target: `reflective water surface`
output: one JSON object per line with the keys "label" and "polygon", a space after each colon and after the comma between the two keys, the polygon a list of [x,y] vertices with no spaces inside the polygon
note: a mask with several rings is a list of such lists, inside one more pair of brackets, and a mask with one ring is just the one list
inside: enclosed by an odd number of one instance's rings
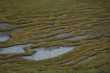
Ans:
{"label": "reflective water surface", "polygon": [[17,54],[24,53],[26,51],[23,49],[32,45],[28,44],[26,45],[17,45],[5,48],[0,48],[0,54]]}
{"label": "reflective water surface", "polygon": [[49,48],[43,48],[37,49],[39,48],[35,49],[36,52],[30,56],[24,56],[23,59],[30,60],[36,60],[36,61],[48,59],[60,56],[61,55],[69,52],[73,50],[75,48],[73,47],[58,47],[54,48],[55,47],[51,48],[47,49]]}
{"label": "reflective water surface", "polygon": [[10,36],[5,34],[0,34],[0,42],[4,42],[9,40],[10,38]]}

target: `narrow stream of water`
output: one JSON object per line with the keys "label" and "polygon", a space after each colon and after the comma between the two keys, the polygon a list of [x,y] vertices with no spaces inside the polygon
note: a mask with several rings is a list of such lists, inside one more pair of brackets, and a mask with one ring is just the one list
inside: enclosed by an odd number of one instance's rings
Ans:
{"label": "narrow stream of water", "polygon": [[35,49],[35,53],[30,56],[24,56],[21,58],[28,60],[36,60],[36,61],[48,59],[57,57],[64,54],[69,52],[73,50],[75,48],[73,47],[58,47],[56,48],[52,47],[54,48],[49,49],[51,48],[47,49],[49,48],[37,48]]}
{"label": "narrow stream of water", "polygon": [[25,48],[30,46],[32,45],[28,44],[26,45],[17,45],[5,48],[0,48],[0,54],[18,54],[25,53],[24,47]]}

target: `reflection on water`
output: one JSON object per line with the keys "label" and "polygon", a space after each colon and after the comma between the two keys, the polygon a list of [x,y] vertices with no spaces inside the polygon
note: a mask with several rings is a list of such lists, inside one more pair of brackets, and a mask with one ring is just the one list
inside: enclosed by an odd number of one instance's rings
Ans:
{"label": "reflection on water", "polygon": [[60,55],[64,54],[73,50],[75,48],[73,47],[60,47],[54,48],[55,47],[51,48],[47,49],[49,48],[45,48],[35,49],[36,52],[32,55],[30,56],[24,56],[23,59],[30,60],[37,60],[35,61],[43,60],[51,58],[58,57]]}
{"label": "reflection on water", "polygon": [[10,39],[10,36],[5,34],[0,34],[0,42],[4,42]]}
{"label": "reflection on water", "polygon": [[23,49],[32,45],[28,44],[26,45],[19,45],[13,46],[6,48],[0,48],[0,54],[17,54],[24,53],[26,51]]}

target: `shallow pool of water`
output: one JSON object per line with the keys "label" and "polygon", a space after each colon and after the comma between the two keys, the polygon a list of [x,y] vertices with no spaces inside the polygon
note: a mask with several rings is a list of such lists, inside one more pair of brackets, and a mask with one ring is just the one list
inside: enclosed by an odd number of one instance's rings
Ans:
{"label": "shallow pool of water", "polygon": [[4,42],[9,40],[10,38],[10,36],[6,34],[0,34],[0,42]]}
{"label": "shallow pool of water", "polygon": [[24,47],[25,48],[30,46],[32,45],[28,44],[26,45],[17,45],[5,48],[0,48],[0,54],[16,54],[25,53]]}
{"label": "shallow pool of water", "polygon": [[75,48],[73,47],[58,47],[54,48],[55,47],[51,48],[47,49],[49,48],[39,48],[38,50],[38,48],[34,50],[36,51],[33,55],[29,56],[24,56],[21,58],[28,60],[36,60],[36,61],[48,59],[57,57],[64,54],[69,52],[73,50]]}

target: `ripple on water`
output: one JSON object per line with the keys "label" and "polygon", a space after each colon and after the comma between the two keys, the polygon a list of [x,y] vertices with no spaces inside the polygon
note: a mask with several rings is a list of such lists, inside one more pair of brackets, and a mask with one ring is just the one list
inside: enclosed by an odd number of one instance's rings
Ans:
{"label": "ripple on water", "polygon": [[5,48],[0,48],[0,54],[18,54],[25,53],[25,52],[24,48],[32,46],[30,45],[32,44],[29,44],[25,45],[17,45]]}
{"label": "ripple on water", "polygon": [[39,48],[35,49],[35,53],[30,56],[24,56],[21,58],[28,60],[36,60],[36,61],[48,59],[57,57],[64,54],[69,52],[73,50],[75,48],[73,47],[60,47],[54,48],[54,47],[50,49],[46,48]]}

